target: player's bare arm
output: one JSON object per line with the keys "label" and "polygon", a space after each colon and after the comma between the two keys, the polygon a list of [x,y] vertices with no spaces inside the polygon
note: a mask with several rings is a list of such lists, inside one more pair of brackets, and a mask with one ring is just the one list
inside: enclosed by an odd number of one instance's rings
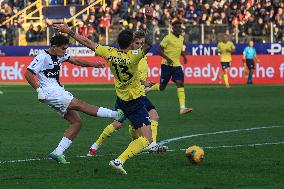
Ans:
{"label": "player's bare arm", "polygon": [[167,60],[167,64],[170,65],[174,64],[173,63],[173,61],[165,54],[164,49],[163,47],[159,45],[157,51],[160,56]]}
{"label": "player's bare arm", "polygon": [[96,48],[98,44],[88,39],[88,38],[78,34],[71,30],[71,28],[65,23],[61,23],[63,24],[53,24],[53,27],[57,30],[63,33],[65,33],[69,35],[69,36],[73,38],[80,43],[85,46],[89,48],[94,51],[95,51]]}
{"label": "player's bare arm", "polygon": [[38,95],[38,99],[40,102],[44,102],[45,98],[45,96],[42,89],[40,87],[39,83],[35,80],[34,75],[29,69],[27,69],[24,75],[25,78],[32,87],[37,91]]}
{"label": "player's bare arm", "polygon": [[72,64],[83,67],[89,67],[104,68],[105,66],[105,64],[101,62],[94,62],[96,63],[86,61],[81,59],[77,59],[72,57],[70,57],[68,61],[69,62]]}
{"label": "player's bare arm", "polygon": [[183,56],[184,64],[187,64],[187,53],[188,55],[186,48],[186,46],[184,45],[182,50],[181,53],[182,58]]}
{"label": "player's bare arm", "polygon": [[227,53],[228,52],[232,53],[235,52],[235,47],[231,47],[230,49],[227,49]]}
{"label": "player's bare arm", "polygon": [[141,80],[141,84],[145,86],[146,87],[151,87],[156,83],[154,83],[151,81],[147,81]]}
{"label": "player's bare arm", "polygon": [[146,30],[145,43],[142,47],[144,53],[147,54],[149,51],[153,43],[154,36],[153,31],[153,26],[152,22],[153,16],[153,8],[148,5],[145,5],[145,10],[146,24],[147,28]]}
{"label": "player's bare arm", "polygon": [[260,61],[260,60],[256,54],[254,57],[254,58],[257,63],[261,62]]}
{"label": "player's bare arm", "polygon": [[34,75],[31,71],[27,69],[24,75],[25,78],[32,87],[36,90],[38,87],[39,89],[39,83],[35,80]]}

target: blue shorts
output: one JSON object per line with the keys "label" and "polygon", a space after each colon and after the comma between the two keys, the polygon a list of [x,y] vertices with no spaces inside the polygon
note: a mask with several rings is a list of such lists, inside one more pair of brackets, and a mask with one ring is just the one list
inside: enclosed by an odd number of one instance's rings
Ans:
{"label": "blue shorts", "polygon": [[229,68],[231,63],[229,62],[221,62],[222,68],[223,70],[227,68]]}
{"label": "blue shorts", "polygon": [[124,113],[127,119],[129,119],[129,120],[135,129],[141,128],[143,125],[143,124],[147,125],[151,125],[150,118],[150,117],[147,110],[145,106],[145,103],[143,99],[143,96],[140,97],[129,101],[125,101],[117,97],[116,104],[116,109],[121,109]]}
{"label": "blue shorts", "polygon": [[160,84],[166,84],[168,83],[170,79],[174,82],[177,80],[184,81],[184,74],[181,66],[176,67],[170,66],[163,64],[161,66],[161,73]]}
{"label": "blue shorts", "polygon": [[146,109],[148,112],[153,109],[156,109],[154,105],[152,103],[148,98],[147,96],[142,96],[142,100],[144,101],[144,105]]}
{"label": "blue shorts", "polygon": [[255,66],[254,59],[246,59],[246,64],[249,70],[254,69],[255,69]]}

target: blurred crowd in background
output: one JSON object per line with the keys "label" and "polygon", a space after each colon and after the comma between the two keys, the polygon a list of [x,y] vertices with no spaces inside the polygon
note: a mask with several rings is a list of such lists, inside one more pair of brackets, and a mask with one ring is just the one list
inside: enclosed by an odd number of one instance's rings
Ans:
{"label": "blurred crowd in background", "polygon": [[[171,21],[178,19],[183,21],[184,34],[187,43],[201,43],[201,33],[204,32],[204,43],[217,43],[219,34],[223,35],[225,33],[230,34],[234,42],[238,38],[238,43],[247,43],[252,37],[257,42],[270,42],[271,37],[273,37],[273,42],[284,42],[284,0],[157,0],[153,2],[154,12],[154,20],[153,20],[156,42],[159,42],[162,38],[169,30]],[[90,9],[89,15],[83,14],[76,28],[79,33],[95,41],[98,41],[105,37],[107,27],[110,37],[112,33],[116,34],[119,29],[127,28],[132,30],[145,29],[144,10],[139,0],[106,0],[107,8],[104,10],[102,6],[98,5]],[[15,14],[34,0],[0,0],[1,5],[0,14],[0,23]],[[18,28],[21,28],[21,24],[15,19],[13,24],[8,23],[0,27],[0,45],[13,45],[13,39]],[[31,23],[26,31],[26,39],[29,43],[44,40],[45,36],[45,28],[40,25],[35,25]],[[49,0],[50,6],[62,6],[64,1],[62,0]],[[82,4],[82,0],[67,0],[67,5],[70,6]],[[85,0],[86,5],[95,1],[93,0]],[[48,20],[46,22],[48,26]]]}

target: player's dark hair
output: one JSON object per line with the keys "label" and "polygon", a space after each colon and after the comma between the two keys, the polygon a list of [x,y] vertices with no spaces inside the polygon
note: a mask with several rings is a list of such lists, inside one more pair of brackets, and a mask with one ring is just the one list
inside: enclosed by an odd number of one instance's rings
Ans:
{"label": "player's dark hair", "polygon": [[118,41],[117,39],[118,44],[121,49],[125,49],[129,47],[132,42],[133,38],[133,34],[132,31],[128,30],[124,30],[120,32],[118,36]]}
{"label": "player's dark hair", "polygon": [[138,38],[139,39],[147,37],[146,36],[144,31],[140,30],[139,30],[135,32],[134,32],[133,36],[134,34],[133,39],[137,39]]}
{"label": "player's dark hair", "polygon": [[68,45],[69,43],[69,38],[61,34],[57,34],[55,35],[52,37],[51,37],[50,41],[50,45],[52,46],[56,45],[54,46]]}
{"label": "player's dark hair", "polygon": [[180,24],[181,26],[182,22],[183,21],[177,20],[174,21],[170,24],[173,26],[174,26],[178,24]]}

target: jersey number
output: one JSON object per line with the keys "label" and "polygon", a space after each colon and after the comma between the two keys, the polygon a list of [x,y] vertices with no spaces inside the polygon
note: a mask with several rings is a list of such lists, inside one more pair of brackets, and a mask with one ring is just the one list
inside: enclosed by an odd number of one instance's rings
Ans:
{"label": "jersey number", "polygon": [[[128,72],[128,67],[123,65],[120,65],[113,63],[113,67],[114,66],[117,77],[120,82],[126,82],[132,78],[133,76],[132,74]],[[122,80],[121,78],[121,74],[125,74],[128,75],[128,79],[126,79]],[[119,69],[120,67],[120,71],[119,73]]]}

